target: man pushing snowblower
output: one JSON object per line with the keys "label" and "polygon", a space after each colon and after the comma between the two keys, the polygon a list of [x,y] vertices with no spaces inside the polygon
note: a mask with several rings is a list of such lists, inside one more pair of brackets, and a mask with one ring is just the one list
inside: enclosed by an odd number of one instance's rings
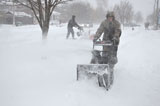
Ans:
{"label": "man pushing snowblower", "polygon": [[[106,88],[107,91],[113,83],[113,75],[114,67],[117,62],[117,52],[120,39],[121,33],[120,23],[115,19],[114,11],[113,13],[112,11],[107,13],[106,18],[100,25],[100,26],[97,31],[93,38],[93,45],[92,58],[90,64],[86,65],[78,65],[77,70],[77,78],[78,80],[81,73],[82,73],[88,76],[90,74],[96,75],[98,79],[99,86],[102,87]],[[103,50],[102,51],[98,50],[95,50],[94,46],[102,46],[103,48]],[[103,35],[102,40],[100,40],[102,33]]]}
{"label": "man pushing snowblower", "polygon": [[67,28],[68,30],[66,38],[67,40],[69,38],[70,32],[72,34],[72,38],[75,39],[74,34],[73,26],[74,27],[76,27],[80,30],[82,30],[82,27],[80,25],[79,26],[75,20],[76,16],[74,15],[73,14],[72,19],[69,20]]}
{"label": "man pushing snowblower", "polygon": [[101,37],[101,36],[103,32],[103,38],[101,43],[109,42],[113,44],[112,46],[103,46],[103,51],[104,51],[102,55],[110,55],[110,58],[106,59],[109,61],[106,61],[109,66],[114,67],[114,66],[117,62],[117,52],[120,39],[121,33],[120,23],[116,20],[115,21],[115,17],[114,12],[108,12],[106,16],[106,20],[103,21],[97,31],[95,35],[94,36],[93,43],[96,44],[98,39]]}

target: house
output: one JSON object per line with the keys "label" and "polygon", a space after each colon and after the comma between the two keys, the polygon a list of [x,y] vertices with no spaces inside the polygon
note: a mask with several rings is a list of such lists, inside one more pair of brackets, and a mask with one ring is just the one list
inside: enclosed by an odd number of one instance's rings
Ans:
{"label": "house", "polygon": [[54,13],[52,13],[50,21],[51,25],[57,25],[61,24],[60,15],[61,13],[54,11],[52,12]]}
{"label": "house", "polygon": [[0,11],[0,24],[13,24],[13,15],[12,14],[8,12]]}
{"label": "house", "polygon": [[13,24],[14,18],[15,20],[15,24],[23,24],[21,25],[33,24],[33,17],[30,15],[24,12],[14,12],[14,13],[10,11],[4,12],[6,11],[0,11],[0,24]]}
{"label": "house", "polygon": [[32,11],[31,13],[30,9],[27,8],[23,6],[18,4],[14,4],[13,2],[9,0],[10,1],[1,1],[0,4],[0,24],[13,24],[15,21],[16,25],[18,23],[20,23],[24,25],[28,24],[32,24],[34,23]]}

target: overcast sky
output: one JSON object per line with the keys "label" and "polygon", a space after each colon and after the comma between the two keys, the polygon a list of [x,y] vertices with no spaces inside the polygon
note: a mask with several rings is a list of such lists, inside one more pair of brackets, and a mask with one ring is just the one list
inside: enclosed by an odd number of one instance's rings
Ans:
{"label": "overcast sky", "polygon": [[[137,13],[137,11],[141,11],[143,16],[144,16],[144,18],[153,12],[153,9],[155,0],[128,0],[133,6],[134,9]],[[107,8],[108,6],[110,10],[114,5],[115,4],[117,4],[122,0],[107,0],[108,4],[107,3]],[[96,0],[81,0],[79,1],[87,1],[95,7],[96,7],[97,3]],[[104,1],[102,0],[97,0],[98,1]]]}

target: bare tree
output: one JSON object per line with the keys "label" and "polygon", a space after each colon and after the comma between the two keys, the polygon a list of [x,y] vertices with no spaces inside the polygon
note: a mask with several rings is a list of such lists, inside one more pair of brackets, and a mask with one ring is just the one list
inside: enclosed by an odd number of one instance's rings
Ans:
{"label": "bare tree", "polygon": [[139,11],[135,13],[134,17],[134,21],[137,23],[141,23],[143,20],[142,13]]}
{"label": "bare tree", "polygon": [[121,1],[120,4],[115,5],[114,7],[114,11],[116,15],[116,18],[124,25],[126,23],[130,23],[132,21],[134,12],[133,9],[133,8],[130,2],[128,1]]}
{"label": "bare tree", "polygon": [[148,22],[152,25],[156,24],[155,23],[155,17],[153,16],[155,16],[153,12],[152,14],[148,15],[146,19],[146,22]]}
{"label": "bare tree", "polygon": [[68,17],[66,18],[71,18],[72,15],[76,15],[76,20],[77,18],[78,22],[85,23],[89,22],[89,19],[90,21],[92,17],[91,16],[92,9],[90,5],[90,4],[82,2],[76,2],[74,3],[67,6],[69,7],[63,7],[66,8],[67,11],[64,11],[62,15],[63,18],[64,16],[64,15]]}
{"label": "bare tree", "polygon": [[146,21],[150,23],[150,24],[154,26],[154,29],[158,30],[156,29],[158,29],[159,19],[160,11],[159,4],[159,0],[154,0],[154,4],[153,8],[154,6],[153,11],[150,15],[147,16]]}
{"label": "bare tree", "polygon": [[99,6],[97,8],[93,8],[89,3],[81,2],[77,2],[67,5],[61,6],[63,7],[56,8],[57,10],[58,11],[63,14],[60,15],[61,21],[62,19],[64,23],[65,22],[69,20],[69,17],[70,19],[72,15],[76,15],[76,20],[80,23],[91,23],[98,22],[98,23],[102,21],[105,17],[106,11],[104,10],[105,9]]}
{"label": "bare tree", "polygon": [[96,0],[97,2],[97,7],[100,7],[104,9],[104,10],[108,10],[107,9],[108,0]]}
{"label": "bare tree", "polygon": [[37,20],[42,31],[42,37],[43,39],[47,38],[49,27],[50,19],[53,12],[55,8],[56,7],[60,4],[63,4],[69,1],[74,1],[72,0],[27,0],[24,2],[21,0],[14,0],[18,3],[31,9],[35,16]]}
{"label": "bare tree", "polygon": [[155,24],[155,29],[158,30],[159,22],[159,0],[155,0],[154,8],[154,12]]}

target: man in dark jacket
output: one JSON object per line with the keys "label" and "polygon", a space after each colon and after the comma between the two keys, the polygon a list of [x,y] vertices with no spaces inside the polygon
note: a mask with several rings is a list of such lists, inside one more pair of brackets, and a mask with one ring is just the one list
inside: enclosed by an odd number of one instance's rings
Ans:
{"label": "man in dark jacket", "polygon": [[112,12],[108,12],[106,16],[106,19],[102,22],[97,31],[94,37],[93,42],[97,41],[101,36],[103,32],[103,41],[106,42],[110,42],[114,45],[112,47],[108,47],[104,46],[103,49],[103,51],[105,51],[102,55],[106,56],[104,55],[109,54],[108,60],[109,59],[107,64],[111,64],[113,67],[117,62],[117,52],[120,38],[121,34],[121,31],[120,24],[115,18],[114,12],[110,11]]}
{"label": "man in dark jacket", "polygon": [[66,38],[67,39],[68,39],[71,32],[72,35],[73,40],[74,38],[74,32],[73,27],[77,27],[78,29],[82,29],[81,28],[77,23],[75,20],[75,17],[77,16],[73,15],[72,17],[73,18],[69,20],[67,28],[68,28],[68,32]]}

